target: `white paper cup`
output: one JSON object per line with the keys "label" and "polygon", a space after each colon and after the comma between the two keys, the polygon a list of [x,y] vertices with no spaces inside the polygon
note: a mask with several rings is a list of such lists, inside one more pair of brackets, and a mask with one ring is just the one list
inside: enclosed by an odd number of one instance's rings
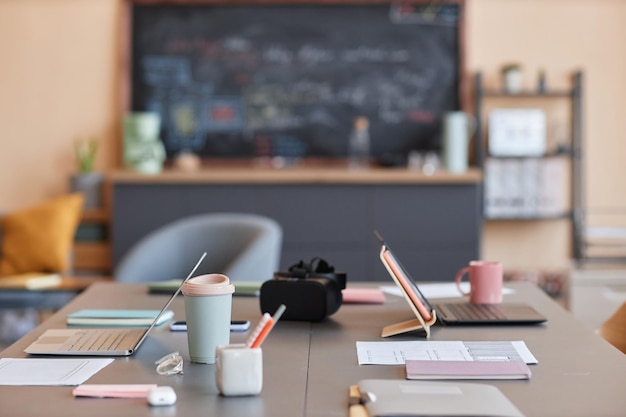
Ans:
{"label": "white paper cup", "polygon": [[228,344],[230,339],[230,327],[232,303],[232,295],[234,291],[234,286],[225,275],[217,274],[209,274],[191,278],[184,283],[181,290],[184,296],[187,327],[188,346],[191,362],[213,364],[216,360],[216,346]]}

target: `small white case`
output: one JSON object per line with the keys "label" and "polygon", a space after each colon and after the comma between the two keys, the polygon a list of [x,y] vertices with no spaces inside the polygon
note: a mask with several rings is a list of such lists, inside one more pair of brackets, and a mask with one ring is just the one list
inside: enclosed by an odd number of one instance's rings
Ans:
{"label": "small white case", "polygon": [[148,403],[152,406],[167,406],[175,404],[177,399],[177,396],[173,388],[169,386],[158,386],[155,388],[153,388],[148,391],[147,398]]}

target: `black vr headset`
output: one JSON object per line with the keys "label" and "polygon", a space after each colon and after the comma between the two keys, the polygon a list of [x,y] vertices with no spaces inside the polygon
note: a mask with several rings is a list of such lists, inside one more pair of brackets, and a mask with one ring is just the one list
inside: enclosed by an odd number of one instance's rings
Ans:
{"label": "black vr headset", "polygon": [[281,319],[285,320],[308,321],[319,321],[335,313],[342,304],[342,291],[346,286],[347,277],[345,273],[335,272],[334,267],[322,259],[315,257],[308,263],[301,261],[289,267],[288,272],[276,272],[273,278],[263,283],[260,292],[260,304],[262,313],[268,312],[272,314],[282,303],[287,307]]}

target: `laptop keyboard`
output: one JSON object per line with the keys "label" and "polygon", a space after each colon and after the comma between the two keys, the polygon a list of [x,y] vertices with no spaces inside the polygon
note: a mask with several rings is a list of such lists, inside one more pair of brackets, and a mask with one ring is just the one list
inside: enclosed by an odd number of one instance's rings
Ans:
{"label": "laptop keyboard", "polygon": [[480,320],[496,320],[505,319],[506,317],[498,306],[486,304],[452,303],[448,303],[445,307],[449,310],[458,318]]}
{"label": "laptop keyboard", "polygon": [[134,348],[136,343],[145,331],[142,327],[137,329],[85,329],[77,332],[62,346],[61,350],[66,351],[102,351],[129,350]]}

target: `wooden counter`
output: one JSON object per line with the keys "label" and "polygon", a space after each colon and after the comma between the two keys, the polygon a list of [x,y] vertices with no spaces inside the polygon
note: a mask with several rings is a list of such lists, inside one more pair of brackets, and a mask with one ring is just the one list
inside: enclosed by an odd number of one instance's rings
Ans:
{"label": "wooden counter", "polygon": [[473,259],[479,259],[481,223],[481,171],[473,169],[462,175],[455,175],[442,170],[429,177],[419,171],[377,168],[360,171],[350,171],[340,166],[273,169],[255,166],[211,166],[197,172],[186,173],[169,170],[157,175],[144,175],[126,171],[112,172],[108,175],[112,192],[112,249],[114,265],[118,264],[125,252],[142,237],[156,228],[179,218],[209,212],[246,212],[268,216],[278,221],[284,229],[281,270],[299,261],[321,257],[348,274],[348,279],[354,281],[374,281],[388,278],[378,259],[379,244],[371,231],[378,229],[398,253],[408,269],[422,281],[452,280],[456,271]]}
{"label": "wooden counter", "polygon": [[375,168],[364,170],[350,170],[335,167],[325,168],[289,168],[277,169],[251,166],[232,168],[207,168],[194,172],[184,172],[173,170],[168,170],[156,175],[147,175],[125,170],[112,172],[107,175],[111,181],[119,183],[221,183],[230,184],[234,183],[247,184],[263,183],[282,184],[296,183],[319,184],[382,184],[386,183],[405,184],[464,184],[479,183],[482,179],[482,171],[473,168],[462,174],[453,174],[443,170],[438,171],[429,176],[417,171],[405,169],[395,169]]}

